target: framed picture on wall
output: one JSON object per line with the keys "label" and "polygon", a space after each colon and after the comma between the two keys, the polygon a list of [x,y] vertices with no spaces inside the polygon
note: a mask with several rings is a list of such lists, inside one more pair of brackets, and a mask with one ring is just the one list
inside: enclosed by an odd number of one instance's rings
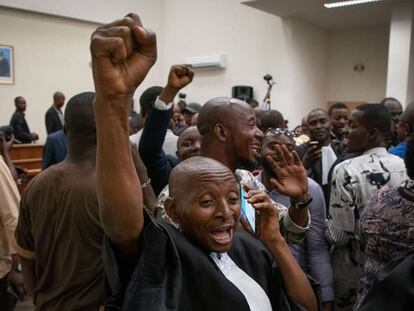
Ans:
{"label": "framed picture on wall", "polygon": [[14,84],[14,53],[13,46],[6,45],[0,44],[0,84]]}

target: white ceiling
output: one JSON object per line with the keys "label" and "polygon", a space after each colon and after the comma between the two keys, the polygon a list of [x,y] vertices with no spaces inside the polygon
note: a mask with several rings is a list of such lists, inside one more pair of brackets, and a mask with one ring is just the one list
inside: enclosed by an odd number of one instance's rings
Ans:
{"label": "white ceiling", "polygon": [[367,27],[390,24],[391,10],[394,3],[401,0],[383,0],[379,2],[375,2],[364,4],[338,8],[328,9],[323,6],[324,3],[333,2],[338,2],[341,0],[248,0],[242,1],[242,3],[257,9],[282,17],[295,17],[314,24],[326,29],[333,30]]}

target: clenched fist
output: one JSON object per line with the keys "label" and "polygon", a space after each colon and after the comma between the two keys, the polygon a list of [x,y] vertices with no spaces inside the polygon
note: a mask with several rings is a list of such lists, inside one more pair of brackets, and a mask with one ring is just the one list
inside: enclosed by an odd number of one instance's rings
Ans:
{"label": "clenched fist", "polygon": [[125,17],[112,23],[100,27],[92,34],[90,47],[92,58],[92,65],[96,94],[97,97],[109,98],[124,95],[132,97],[136,89],[144,79],[151,68],[155,64],[157,57],[156,36],[154,32],[144,27],[138,15],[130,13]]}

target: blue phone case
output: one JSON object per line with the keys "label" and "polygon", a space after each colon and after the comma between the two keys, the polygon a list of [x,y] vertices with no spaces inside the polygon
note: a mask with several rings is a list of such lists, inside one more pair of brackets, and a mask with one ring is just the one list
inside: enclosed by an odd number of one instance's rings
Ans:
{"label": "blue phone case", "polygon": [[254,233],[256,233],[256,217],[255,210],[251,204],[247,202],[246,198],[245,200],[246,191],[241,186],[241,192],[240,190],[241,196],[241,202],[242,212],[245,216],[251,227]]}

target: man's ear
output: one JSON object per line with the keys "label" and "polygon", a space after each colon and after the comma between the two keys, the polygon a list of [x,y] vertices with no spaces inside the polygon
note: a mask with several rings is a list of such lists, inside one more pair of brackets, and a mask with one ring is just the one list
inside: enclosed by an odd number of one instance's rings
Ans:
{"label": "man's ear", "polygon": [[382,133],[376,128],[371,128],[373,129],[369,129],[368,133],[368,137],[369,141],[375,141],[380,137]]}
{"label": "man's ear", "polygon": [[229,133],[227,127],[222,124],[216,124],[214,128],[215,135],[219,141],[224,142],[226,142],[228,138]]}
{"label": "man's ear", "polygon": [[167,197],[164,203],[164,207],[167,214],[175,223],[180,224],[181,222],[181,216],[178,210],[177,211],[177,206],[175,201],[174,198],[168,197]]}

